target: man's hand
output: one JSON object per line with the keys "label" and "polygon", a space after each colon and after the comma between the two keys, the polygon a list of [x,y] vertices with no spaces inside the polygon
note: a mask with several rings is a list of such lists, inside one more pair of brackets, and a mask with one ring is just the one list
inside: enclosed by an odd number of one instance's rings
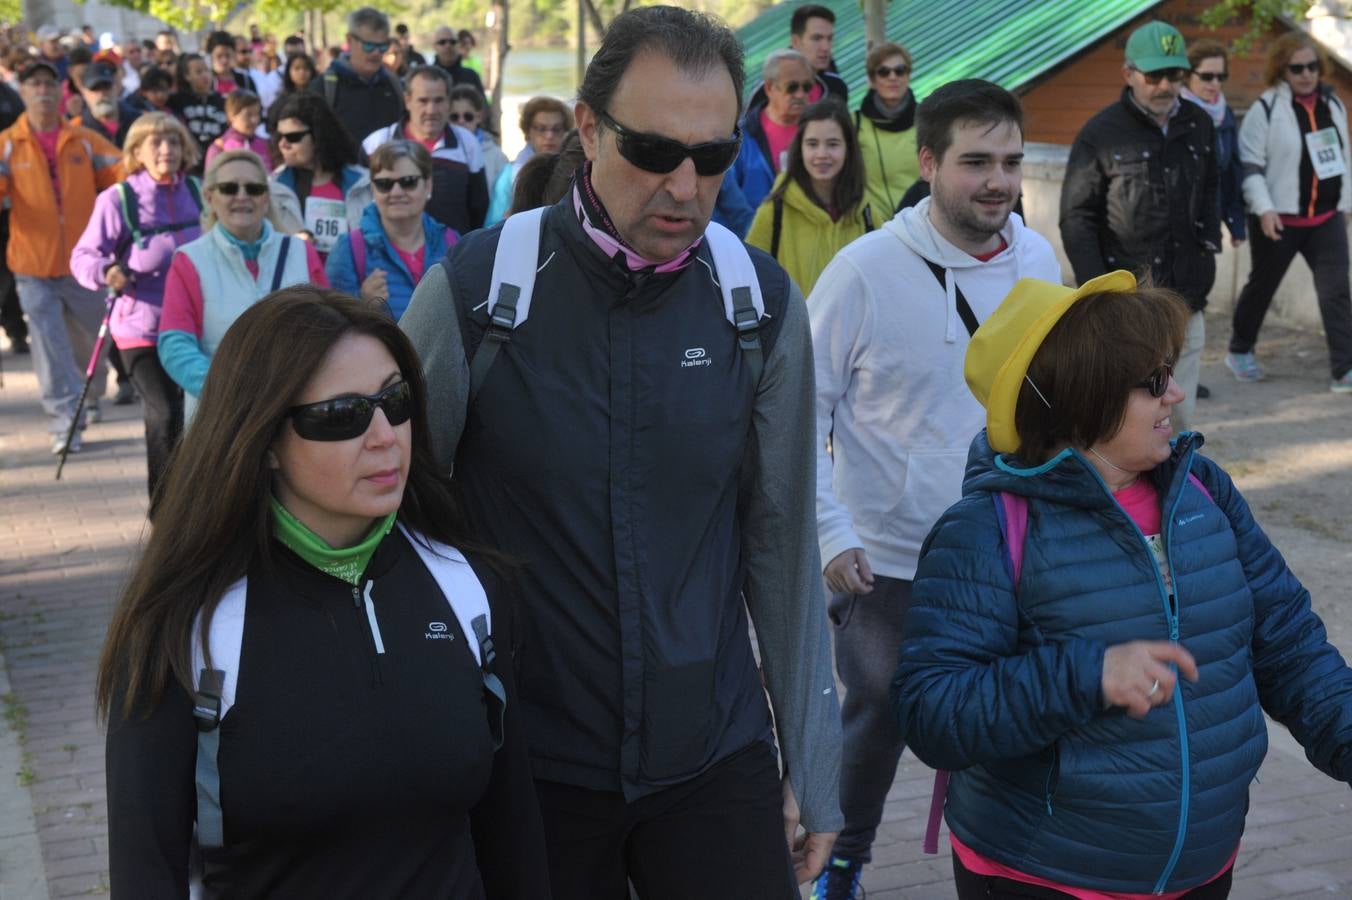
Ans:
{"label": "man's hand", "polygon": [[829,589],[837,593],[868,594],[874,589],[874,576],[869,565],[865,551],[861,548],[853,548],[843,552],[830,561],[823,572]]}
{"label": "man's hand", "polygon": [[797,882],[802,885],[815,878],[821,873],[828,861],[838,833],[810,833],[798,834],[800,810],[789,779],[786,775],[782,781],[785,836],[790,850]]}
{"label": "man's hand", "polygon": [[1262,231],[1271,241],[1279,241],[1283,228],[1279,215],[1275,210],[1270,210],[1262,214],[1260,221]]}

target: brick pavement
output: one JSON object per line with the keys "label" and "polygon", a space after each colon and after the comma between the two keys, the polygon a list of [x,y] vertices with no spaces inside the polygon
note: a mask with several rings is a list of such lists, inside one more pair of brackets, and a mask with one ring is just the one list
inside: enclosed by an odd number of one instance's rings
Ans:
{"label": "brick pavement", "polygon": [[[27,360],[6,354],[0,402],[0,701],[0,887],[0,900],[35,900],[105,893],[107,837],[102,733],[93,719],[92,678],[113,601],[142,528],[145,505],[143,448],[139,406],[105,409],[108,419],[86,431],[84,452],[72,457],[59,484],[52,480],[55,464],[41,429],[35,381]],[[1352,897],[1352,798],[1347,788],[1314,771],[1280,728],[1273,731],[1273,746],[1254,788],[1246,838],[1239,860],[1233,898],[1239,899]],[[919,851],[931,789],[931,772],[908,754],[891,791],[872,866],[864,880],[872,900],[952,898],[948,856],[926,857]]]}

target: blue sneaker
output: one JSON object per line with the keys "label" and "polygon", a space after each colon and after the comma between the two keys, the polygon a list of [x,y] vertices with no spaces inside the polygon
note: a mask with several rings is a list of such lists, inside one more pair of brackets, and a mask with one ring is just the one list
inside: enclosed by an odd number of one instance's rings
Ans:
{"label": "blue sneaker", "polygon": [[1265,375],[1254,354],[1251,352],[1239,354],[1229,352],[1224,359],[1225,364],[1239,382],[1257,382],[1265,379]]}
{"label": "blue sneaker", "polygon": [[1330,385],[1330,390],[1335,393],[1352,393],[1352,370],[1342,376],[1332,381]]}
{"label": "blue sneaker", "polygon": [[833,856],[814,883],[808,900],[862,900],[866,894],[860,885],[863,865],[861,861],[839,856]]}

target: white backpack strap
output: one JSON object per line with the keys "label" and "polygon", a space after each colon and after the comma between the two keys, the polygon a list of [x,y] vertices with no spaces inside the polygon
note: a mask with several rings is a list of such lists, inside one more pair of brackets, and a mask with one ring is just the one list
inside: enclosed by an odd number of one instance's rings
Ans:
{"label": "white backpack strap", "polygon": [[510,342],[512,331],[527,320],[537,271],[543,219],[546,208],[539,208],[510,215],[503,224],[495,254],[488,296],[484,304],[490,319],[488,330],[476,350],[470,366],[471,383],[470,390],[471,403],[477,394],[502,345]]}
{"label": "white backpack strap", "polygon": [[708,241],[716,275],[716,282],[721,292],[727,319],[737,329],[739,346],[745,352],[753,373],[753,382],[758,384],[763,367],[763,355],[759,334],[760,319],[765,315],[765,306],[754,264],[741,239],[723,225],[710,221],[704,236]]}
{"label": "white backpack strap", "polygon": [[485,591],[465,557],[455,548],[433,541],[418,533],[413,532],[400,523],[401,530],[413,546],[451,607],[481,671],[490,730],[496,751],[503,744],[505,711],[507,698],[504,685],[495,671],[495,652],[491,623],[491,613]]}
{"label": "white backpack strap", "polygon": [[247,579],[240,579],[228,588],[213,614],[208,638],[213,668],[207,670],[200,640],[200,613],[194,622],[192,640],[193,669],[199,673],[194,701],[194,712],[198,733],[196,768],[197,827],[199,844],[204,847],[220,847],[224,845],[223,820],[220,798],[219,749],[220,721],[233,703],[238,678],[247,592]]}

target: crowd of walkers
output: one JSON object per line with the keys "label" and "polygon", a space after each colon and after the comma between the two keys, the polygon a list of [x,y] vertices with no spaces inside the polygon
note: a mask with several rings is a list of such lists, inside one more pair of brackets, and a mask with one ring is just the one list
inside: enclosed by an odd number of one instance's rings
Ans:
{"label": "crowd of walkers", "polygon": [[947,819],[958,898],[1225,898],[1271,716],[1331,778],[1352,781],[1352,676],[1301,586],[1193,427],[1205,306],[1225,223],[1234,247],[1248,240],[1255,266],[1235,311],[1227,365],[1241,382],[1263,377],[1253,351],[1266,307],[1297,251],[1314,268],[1335,392],[1352,391],[1352,324],[1345,214],[1352,210],[1346,110],[1325,82],[1321,48],[1297,32],[1268,47],[1268,89],[1239,123],[1226,101],[1227,48],[1150,21],[1126,41],[1121,98],[1086,123],[1070,152],[1059,226],[1077,287],[1067,287],[1051,243],[1021,220],[1024,111],[1009,90],[972,78],[912,94],[912,54],[898,42],[871,47],[857,108],[833,62],[834,14],[806,4],[750,84],[736,36],[717,20],[673,6],[638,7],[614,18],[573,102],[535,97],[519,115],[525,151],[504,156],[464,32],[439,28],[427,58],[378,9],[355,10],[341,52],[308,57],[304,40],[210,34],[200,55],[158,40],[65,52],[49,31],[9,65],[19,93],[0,86],[0,194],[9,199],[7,260],[27,324],[54,452],[79,450],[78,396],[93,334],[108,309],[119,369],[145,409],[151,526],[116,610],[98,670],[97,706],[108,723],[109,856],[114,897],[182,898],[196,880],[207,897],[721,898],[857,900],[900,755],[906,745],[937,771],[930,839]]}

